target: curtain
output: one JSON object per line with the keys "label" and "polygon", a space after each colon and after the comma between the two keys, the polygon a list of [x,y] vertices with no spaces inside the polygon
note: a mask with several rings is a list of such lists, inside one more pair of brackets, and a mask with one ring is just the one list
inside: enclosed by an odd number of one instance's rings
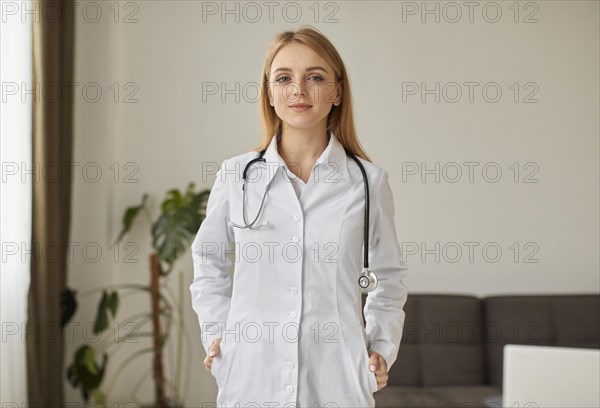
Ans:
{"label": "curtain", "polygon": [[26,336],[29,404],[39,406],[63,406],[63,384],[65,380],[63,332],[62,334],[60,299],[66,284],[66,275],[70,222],[71,200],[70,166],[73,148],[73,98],[69,94],[69,84],[74,82],[73,74],[74,20],[76,2],[46,1],[33,1],[33,8],[41,10],[39,18],[33,21],[33,77],[35,96],[32,111],[32,158],[37,175],[32,190],[32,259],[30,271],[30,287],[28,299],[28,332],[38,332],[40,336]]}
{"label": "curtain", "polygon": [[[31,49],[31,19],[24,19],[10,14],[7,8],[0,26],[1,74],[0,82],[3,86],[3,99],[0,114],[0,159],[2,163],[2,181],[0,185],[0,204],[1,216],[0,231],[2,246],[2,258],[0,278],[0,317],[2,324],[2,338],[0,342],[1,369],[0,376],[0,401],[7,406],[11,404],[21,407],[27,405],[26,370],[26,349],[23,336],[26,320],[30,257],[28,253],[31,234],[31,190],[32,176],[26,172],[31,169],[31,95],[24,97],[27,91],[32,89]],[[29,6],[28,2],[20,3]]]}

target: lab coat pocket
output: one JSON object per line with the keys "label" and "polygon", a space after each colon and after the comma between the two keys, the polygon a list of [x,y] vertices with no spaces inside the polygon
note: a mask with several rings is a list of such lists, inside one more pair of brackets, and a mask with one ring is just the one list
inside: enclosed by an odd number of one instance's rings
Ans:
{"label": "lab coat pocket", "polygon": [[218,371],[218,369],[221,363],[222,357],[222,345],[221,345],[219,354],[214,357],[213,358],[210,371],[217,383],[217,385],[219,384]]}
{"label": "lab coat pocket", "polygon": [[362,324],[357,326],[360,328],[360,336],[362,337],[362,341],[360,343],[363,357],[362,362],[364,368],[363,373],[367,376],[367,380],[369,385],[371,394],[375,393],[378,387],[376,374],[369,369],[369,360],[370,358],[368,348],[368,341],[365,330],[364,326]]}
{"label": "lab coat pocket", "polygon": [[223,388],[224,382],[222,378],[223,368],[222,366],[227,362],[229,350],[228,349],[229,344],[222,341],[220,344],[220,349],[219,354],[214,357],[212,362],[211,369],[211,373],[215,379],[219,389]]}
{"label": "lab coat pocket", "polygon": [[369,356],[367,348],[363,348],[366,359],[367,364],[366,371],[367,371],[369,384],[371,388],[371,393],[375,393],[376,392],[378,387],[377,382],[376,374],[369,369]]}

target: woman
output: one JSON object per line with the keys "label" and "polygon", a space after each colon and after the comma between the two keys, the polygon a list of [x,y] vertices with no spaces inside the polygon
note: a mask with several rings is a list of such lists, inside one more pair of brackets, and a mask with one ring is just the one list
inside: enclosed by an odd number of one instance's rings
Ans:
{"label": "woman", "polygon": [[[216,377],[218,389],[217,406],[288,407],[375,407],[373,393],[387,385],[389,367],[395,362],[402,334],[407,291],[403,281],[408,266],[402,261],[394,224],[394,205],[387,172],[371,162],[360,146],[354,129],[350,88],[344,64],[332,44],[318,31],[307,25],[294,32],[284,32],[273,39],[264,64],[260,105],[264,130],[263,143],[252,151],[225,160],[221,165],[209,198],[206,216],[193,243],[194,279],[190,287],[193,307],[199,318],[203,345],[207,353],[204,365]],[[364,309],[366,330],[362,315],[361,288],[358,283],[363,261],[365,190],[361,168],[346,152],[357,155],[366,172],[370,202],[368,253],[371,271],[378,276],[377,286],[369,292]],[[264,161],[253,162],[247,171],[245,187],[242,175],[245,166],[264,150]],[[236,261],[232,280],[227,272]]]}

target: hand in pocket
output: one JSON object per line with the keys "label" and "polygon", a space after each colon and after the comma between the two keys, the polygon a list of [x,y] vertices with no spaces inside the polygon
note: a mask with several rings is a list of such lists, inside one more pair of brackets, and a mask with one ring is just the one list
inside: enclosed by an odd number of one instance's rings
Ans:
{"label": "hand in pocket", "polygon": [[371,372],[375,374],[377,381],[377,391],[387,386],[387,384],[389,377],[387,371],[387,364],[384,358],[378,352],[368,351],[369,359],[369,368]]}
{"label": "hand in pocket", "polygon": [[221,337],[214,339],[209,349],[209,353],[208,354],[204,360],[204,364],[205,368],[207,371],[211,372],[212,365],[213,359],[215,356],[219,355],[220,351],[220,349]]}

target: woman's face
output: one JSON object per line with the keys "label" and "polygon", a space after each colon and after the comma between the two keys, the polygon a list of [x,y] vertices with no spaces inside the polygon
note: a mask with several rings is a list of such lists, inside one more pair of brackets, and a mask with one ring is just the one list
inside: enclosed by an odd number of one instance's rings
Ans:
{"label": "woman's face", "polygon": [[[325,121],[333,105],[339,105],[341,98],[341,85],[335,81],[335,76],[330,65],[309,47],[296,43],[290,43],[280,49],[271,65],[269,89],[269,100],[279,118],[289,126],[295,128],[309,129],[320,125],[322,121]],[[294,104],[306,105],[303,107],[293,107]]]}

